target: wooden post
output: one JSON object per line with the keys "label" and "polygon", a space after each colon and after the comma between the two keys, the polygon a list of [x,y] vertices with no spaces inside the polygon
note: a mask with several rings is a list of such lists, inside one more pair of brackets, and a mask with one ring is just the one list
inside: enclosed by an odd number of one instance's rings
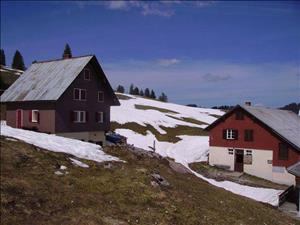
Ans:
{"label": "wooden post", "polygon": [[155,153],[156,148],[155,150],[155,139],[153,142],[153,150]]}

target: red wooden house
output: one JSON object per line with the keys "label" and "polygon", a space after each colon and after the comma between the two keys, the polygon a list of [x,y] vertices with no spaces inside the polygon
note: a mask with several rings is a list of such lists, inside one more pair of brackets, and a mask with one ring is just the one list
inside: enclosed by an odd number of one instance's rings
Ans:
{"label": "red wooden house", "polygon": [[269,180],[275,182],[283,184],[295,184],[295,176],[287,172],[288,167],[300,161],[300,117],[293,112],[287,111],[260,107],[244,106],[237,105],[235,108],[224,115],[206,128],[210,132],[209,139],[209,165],[225,167],[231,170],[243,172]]}
{"label": "red wooden house", "polygon": [[96,57],[92,55],[86,56],[60,59],[33,63],[23,74],[20,78],[13,83],[1,96],[1,102],[5,103],[7,108],[6,119],[9,126],[49,133],[54,133],[59,135],[82,140],[101,143],[105,142],[105,132],[109,131],[110,127],[110,107],[116,105],[120,104],[103,71]]}

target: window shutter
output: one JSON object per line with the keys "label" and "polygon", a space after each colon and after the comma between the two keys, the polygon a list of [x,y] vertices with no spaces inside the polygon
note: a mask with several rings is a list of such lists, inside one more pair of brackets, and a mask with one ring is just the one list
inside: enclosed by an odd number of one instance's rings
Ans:
{"label": "window shutter", "polygon": [[40,121],[40,112],[38,110],[37,115],[37,123],[41,122]]}
{"label": "window shutter", "polygon": [[223,139],[226,139],[226,129],[223,129]]}
{"label": "window shutter", "polygon": [[73,122],[74,122],[75,118],[74,119],[74,114],[75,112],[74,111],[70,111],[70,121]]}
{"label": "window shutter", "polygon": [[237,140],[238,140],[238,130],[234,130],[234,139]]}
{"label": "window shutter", "polygon": [[29,113],[29,121],[32,122],[32,110],[30,110]]}
{"label": "window shutter", "polygon": [[86,122],[88,122],[89,118],[89,114],[87,110],[85,114],[86,118]]}

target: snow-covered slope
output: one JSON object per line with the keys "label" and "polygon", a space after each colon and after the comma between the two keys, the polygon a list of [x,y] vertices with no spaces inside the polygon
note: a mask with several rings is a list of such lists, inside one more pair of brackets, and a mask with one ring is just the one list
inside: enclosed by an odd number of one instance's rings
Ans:
{"label": "snow-covered slope", "polygon": [[11,137],[32,144],[36,146],[50,151],[67,153],[83,159],[91,160],[99,162],[108,161],[121,161],[116,157],[111,156],[103,152],[101,147],[98,145],[90,143],[63,137],[30,131],[19,129],[13,128],[6,125],[1,121],[0,133],[2,136]]}
{"label": "snow-covered slope", "polygon": [[[182,140],[175,143],[163,141],[159,141],[155,135],[149,129],[146,135],[127,129],[122,128],[122,125],[128,123],[135,123],[144,126],[148,124],[154,127],[161,134],[167,133],[161,127],[170,127],[174,128],[181,125],[202,129],[217,119],[217,116],[224,115],[223,111],[211,109],[196,108],[169,103],[165,103],[130,95],[122,95],[120,96],[126,96],[120,100],[121,106],[117,107],[112,107],[111,120],[119,124],[121,128],[114,130],[118,133],[127,137],[127,142],[137,147],[147,150],[152,150],[155,141],[156,152],[165,157],[169,157],[182,164],[187,167],[189,163],[203,161],[207,161],[208,146],[209,148],[208,136],[182,135],[177,136]],[[200,178],[205,180],[215,186],[223,188],[234,193],[276,206],[278,203],[278,195],[283,191],[265,188],[256,188],[238,184],[228,181],[219,182],[212,179],[208,179],[193,171],[194,174]],[[183,118],[189,118],[189,120],[182,121]],[[198,123],[186,122],[187,121],[195,121]],[[206,124],[199,125],[199,121]]]}

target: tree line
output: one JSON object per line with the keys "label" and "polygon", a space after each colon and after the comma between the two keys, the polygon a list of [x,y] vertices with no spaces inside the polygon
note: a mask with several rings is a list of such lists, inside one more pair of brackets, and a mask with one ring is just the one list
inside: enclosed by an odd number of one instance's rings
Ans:
{"label": "tree line", "polygon": [[[154,90],[152,89],[147,88],[143,90],[142,88],[138,88],[138,87],[131,84],[129,88],[129,92],[128,93],[132,95],[136,95],[152,99],[158,99],[159,101],[168,102],[168,98],[166,94],[163,92],[162,91],[161,95],[157,97]],[[118,85],[116,89],[117,92],[121,93],[125,93],[126,91],[123,85]]]}

